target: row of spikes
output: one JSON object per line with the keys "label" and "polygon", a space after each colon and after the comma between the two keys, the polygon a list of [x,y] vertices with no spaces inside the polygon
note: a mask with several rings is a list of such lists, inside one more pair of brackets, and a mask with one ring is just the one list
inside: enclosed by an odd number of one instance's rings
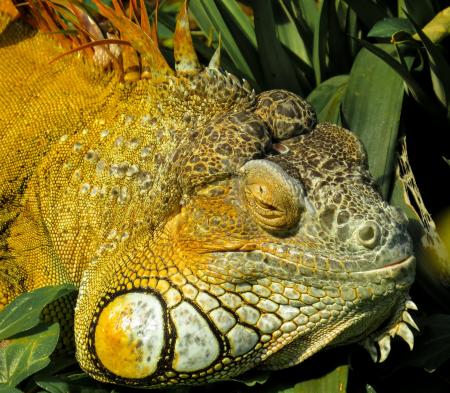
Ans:
{"label": "row of spikes", "polygon": [[[157,27],[157,19],[158,1],[156,5],[154,20],[150,23],[144,0],[130,0],[128,10],[125,12],[122,0],[112,0],[112,8],[107,6],[100,0],[92,0],[97,7],[100,14],[114,27],[115,31],[106,33],[107,39],[99,26],[89,14],[79,0],[29,0],[26,4],[32,16],[28,21],[38,30],[51,33],[61,44],[66,51],[51,61],[53,62],[71,53],[83,50],[88,51],[95,64],[105,68],[111,64],[121,80],[134,81],[141,79],[163,79],[175,74],[160,51],[158,44]],[[199,73],[202,68],[194,48],[190,31],[187,7],[187,0],[182,5],[177,16],[174,37],[174,47],[175,69],[177,75],[187,75]],[[220,69],[220,43],[208,66],[213,69]],[[70,30],[67,20],[76,30]]]}

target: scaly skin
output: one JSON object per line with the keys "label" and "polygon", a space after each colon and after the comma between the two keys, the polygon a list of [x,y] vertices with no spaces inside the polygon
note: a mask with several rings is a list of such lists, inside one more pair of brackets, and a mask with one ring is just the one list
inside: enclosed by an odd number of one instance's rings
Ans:
{"label": "scaly skin", "polygon": [[[290,92],[275,90],[255,95],[248,84],[215,69],[216,56],[210,68],[200,68],[193,53],[185,9],[178,18],[175,46],[176,74],[163,68],[155,53],[145,54],[152,40],[143,45],[117,11],[99,9],[153,66],[152,78],[123,83],[114,72],[100,70],[78,54],[69,55],[49,65],[49,61],[65,51],[52,37],[36,32],[19,21],[11,22],[11,11],[0,8],[0,53],[1,97],[0,192],[3,254],[0,267],[0,301],[4,306],[20,293],[51,284],[72,283],[79,287],[74,320],[77,359],[84,370],[100,381],[151,387],[175,384],[198,384],[232,377],[256,366],[275,370],[297,364],[326,347],[362,341],[374,358],[378,357],[374,343],[379,341],[381,361],[389,354],[389,338],[399,334],[412,346],[413,336],[407,324],[415,326],[407,310],[416,306],[407,298],[415,267],[404,215],[381,199],[368,172],[363,146],[351,132],[329,123],[317,124],[314,112],[306,102]],[[135,72],[125,70],[124,79],[135,79]]]}

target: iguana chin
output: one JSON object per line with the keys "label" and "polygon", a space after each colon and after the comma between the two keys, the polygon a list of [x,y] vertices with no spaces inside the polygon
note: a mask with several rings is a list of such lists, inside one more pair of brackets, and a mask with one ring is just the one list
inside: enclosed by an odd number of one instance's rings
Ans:
{"label": "iguana chin", "polygon": [[[21,19],[10,0],[0,4],[0,139],[0,190],[3,251],[0,267],[0,301],[4,305],[23,292],[47,285],[72,282],[79,287],[74,320],[76,356],[82,368],[95,378],[106,382],[151,387],[178,384],[197,384],[230,378],[254,367],[278,369],[298,364],[323,348],[361,341],[375,360],[385,360],[390,350],[390,338],[399,335],[412,347],[414,338],[409,326],[416,326],[407,309],[417,309],[407,294],[416,271],[405,215],[382,200],[368,172],[363,146],[351,132],[330,123],[317,124],[313,108],[298,96],[284,90],[272,90],[256,95],[247,83],[218,69],[218,52],[205,69],[199,63],[192,45],[185,3],[178,16],[174,42],[175,72],[167,65],[157,46],[155,23],[151,27],[142,1],[134,12],[141,15],[140,25],[133,23],[115,0],[112,9],[94,0],[103,18],[99,26],[80,3],[65,1],[30,2]],[[76,28],[78,35],[47,32]],[[72,46],[83,46],[85,54],[72,50]]]}

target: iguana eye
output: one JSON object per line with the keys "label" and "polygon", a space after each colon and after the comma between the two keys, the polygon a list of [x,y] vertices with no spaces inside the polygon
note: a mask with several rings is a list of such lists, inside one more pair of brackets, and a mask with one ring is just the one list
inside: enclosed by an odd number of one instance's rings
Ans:
{"label": "iguana eye", "polygon": [[277,164],[264,160],[253,160],[246,163],[241,169],[244,175],[243,180],[243,195],[248,209],[254,220],[262,227],[267,230],[276,231],[289,230],[298,224],[303,208],[304,192],[303,187],[299,181],[286,174]]}
{"label": "iguana eye", "polygon": [[274,203],[271,192],[265,184],[256,183],[254,184],[246,184],[245,191],[247,199],[252,205],[255,210],[257,210],[260,215],[269,218],[280,217],[283,213],[281,205],[277,207]]}

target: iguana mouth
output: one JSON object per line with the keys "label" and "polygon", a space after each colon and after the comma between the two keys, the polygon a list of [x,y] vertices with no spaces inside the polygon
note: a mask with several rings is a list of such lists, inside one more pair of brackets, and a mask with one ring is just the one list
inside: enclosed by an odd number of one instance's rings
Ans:
{"label": "iguana mouth", "polygon": [[335,259],[318,254],[316,255],[312,252],[299,250],[298,248],[285,245],[280,245],[273,243],[264,243],[258,248],[262,253],[294,263],[298,263],[303,266],[319,270],[338,273],[345,272],[352,274],[362,274],[376,272],[385,272],[393,270],[397,270],[410,267],[415,264],[415,257],[412,255],[404,255],[387,264],[376,266],[372,269],[356,270],[352,270],[353,261],[348,261],[343,258],[341,259]]}
{"label": "iguana mouth", "polygon": [[409,256],[400,258],[391,263],[378,267],[373,269],[349,273],[353,276],[360,275],[370,276],[379,275],[380,277],[395,278],[403,274],[407,275],[415,270],[415,257],[412,255]]}
{"label": "iguana mouth", "polygon": [[[208,271],[227,271],[229,275],[235,274],[240,277],[247,275],[254,276],[259,274],[297,281],[299,278],[312,277],[329,280],[348,281],[350,277],[357,282],[371,280],[377,281],[384,280],[398,282],[401,286],[412,282],[415,269],[415,257],[411,255],[407,256],[404,255],[387,264],[375,263],[371,266],[367,264],[364,269],[355,261],[343,259],[339,260],[324,256],[319,254],[315,255],[312,251],[305,251],[291,246],[273,243],[261,243],[256,247],[242,247],[238,249],[221,250],[210,253],[215,256],[212,263],[208,265]],[[242,254],[246,255],[244,259]]]}
{"label": "iguana mouth", "polygon": [[390,263],[379,268],[367,271],[368,272],[372,272],[383,271],[387,270],[400,269],[406,267],[406,268],[414,264],[415,262],[415,257],[412,255],[405,257],[399,259],[394,262]]}
{"label": "iguana mouth", "polygon": [[386,265],[380,269],[390,268],[394,266],[396,266],[402,264],[406,264],[406,263],[411,261],[411,259],[415,259],[415,257],[413,256],[408,256],[397,260],[396,261]]}

